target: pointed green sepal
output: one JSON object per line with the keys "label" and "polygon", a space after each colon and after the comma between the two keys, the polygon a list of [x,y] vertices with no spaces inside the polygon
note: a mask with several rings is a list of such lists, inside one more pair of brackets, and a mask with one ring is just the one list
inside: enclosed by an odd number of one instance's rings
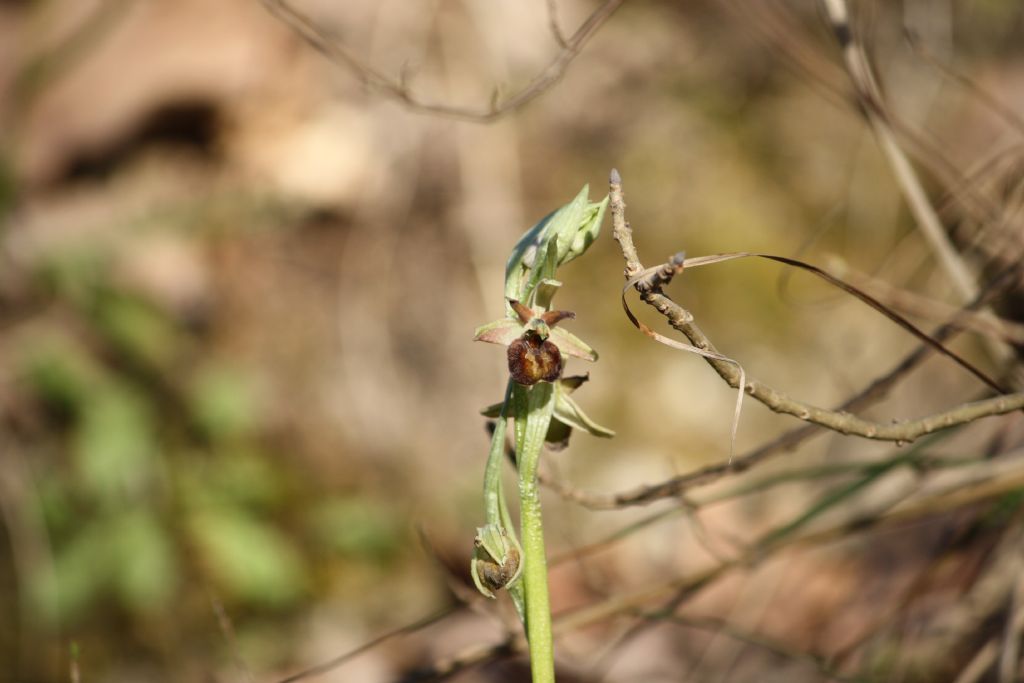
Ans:
{"label": "pointed green sepal", "polygon": [[616,435],[614,431],[600,425],[587,416],[574,400],[569,395],[569,391],[560,386],[558,386],[553,416],[558,421],[573,428],[579,429],[587,432],[594,436],[604,438],[610,438]]}
{"label": "pointed green sepal", "polygon": [[524,331],[524,326],[516,321],[510,319],[504,318],[484,325],[476,329],[474,336],[474,341],[482,341],[490,343],[500,344],[506,346],[510,344],[522,335]]}
{"label": "pointed green sepal", "polygon": [[593,362],[598,359],[598,354],[588,345],[576,336],[560,327],[554,327],[550,329],[550,338],[556,345],[563,354],[579,358]]}

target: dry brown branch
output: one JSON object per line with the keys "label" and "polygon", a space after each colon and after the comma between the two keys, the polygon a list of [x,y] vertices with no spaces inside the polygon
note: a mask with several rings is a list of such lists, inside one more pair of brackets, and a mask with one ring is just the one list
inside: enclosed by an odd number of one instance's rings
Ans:
{"label": "dry brown branch", "polygon": [[842,52],[844,62],[865,116],[873,131],[923,235],[952,282],[962,300],[968,300],[977,295],[977,285],[973,276],[951,243],[932,205],[914,168],[898,143],[895,134],[888,123],[882,94],[866,54],[854,35],[845,0],[821,0],[821,4],[829,20]]}
{"label": "dry brown branch", "polygon": [[[541,481],[567,500],[591,509],[613,509],[619,507],[648,504],[664,498],[677,498],[691,488],[712,483],[728,475],[740,473],[776,454],[791,450],[811,437],[825,432],[816,424],[806,424],[786,432],[769,442],[733,459],[731,463],[721,462],[651,485],[646,485],[615,494],[599,494],[582,491],[547,476],[542,476]],[[922,344],[899,361],[892,369],[873,380],[862,390],[835,408],[836,412],[862,410],[888,395],[889,390],[927,359],[934,350],[929,346]],[[983,306],[1017,284],[1024,264],[1019,264],[1006,269],[985,286],[980,297],[961,310],[972,311]],[[930,337],[943,342],[958,330],[956,325],[946,323],[933,331]]]}
{"label": "dry brown branch", "polygon": [[[798,401],[755,379],[748,379],[744,387],[747,393],[774,411],[791,415],[838,432],[872,439],[908,442],[928,433],[970,422],[984,416],[1002,414],[1024,407],[1024,393],[1015,393],[961,405],[947,411],[915,420],[887,423],[871,422],[845,412],[824,409]],[[621,180],[617,172],[613,171],[611,182],[611,210],[613,225],[613,235],[618,242],[625,258],[625,275],[628,281],[634,279],[646,270],[640,261],[633,241],[631,228],[626,220]],[[655,287],[641,292],[641,299],[657,310],[697,348],[714,352],[714,346],[692,320],[692,315]],[[597,507],[615,507],[623,505],[645,503],[668,494],[660,492],[654,496],[649,489],[643,493],[621,494],[597,500],[592,498],[587,502]],[[708,357],[707,361],[730,386],[737,387],[741,376],[735,365]],[[719,472],[749,467],[750,460],[740,460],[733,469],[727,465],[706,476],[714,476]],[[787,437],[787,439],[802,440],[805,435]],[[703,471],[696,476],[705,476]]]}
{"label": "dry brown branch", "polygon": [[824,678],[830,680],[854,682],[863,679],[841,675],[823,656],[795,649],[782,642],[776,641],[769,637],[737,627],[727,620],[714,617],[695,617],[649,611],[636,610],[636,614],[652,621],[666,621],[684,627],[724,634],[732,639],[762,649],[779,657],[794,661],[802,661],[815,667]]}
{"label": "dry brown branch", "polygon": [[525,653],[526,649],[525,636],[517,636],[495,644],[471,646],[459,653],[446,658],[438,659],[427,668],[417,670],[396,680],[396,683],[422,683],[445,680],[461,672],[486,662],[497,661],[513,655]]}
{"label": "dry brown branch", "polygon": [[[804,38],[799,22],[787,16],[787,7],[779,3],[743,3],[733,0],[723,3],[741,21],[741,25],[751,29],[784,58],[784,63],[793,67],[809,81],[826,99],[844,104],[851,100],[863,111],[866,105],[855,91],[838,84],[840,71],[830,68],[831,64],[821,58],[815,47]],[[901,122],[895,112],[885,109],[883,121],[906,147],[908,152],[916,162],[924,166],[945,189],[946,193],[960,204],[966,213],[987,221],[997,222],[1001,221],[998,207],[966,181],[958,166],[950,161],[943,152],[941,143],[927,140],[920,134]],[[856,38],[852,32],[840,29],[843,38]],[[874,103],[878,116],[882,113],[880,100]]]}
{"label": "dry brown branch", "polygon": [[569,46],[559,22],[557,14],[557,7],[556,0],[546,0],[546,4],[548,16],[548,25],[554,39],[559,46],[564,49],[568,48]]}
{"label": "dry brown branch", "polygon": [[[577,29],[554,58],[523,87],[512,95],[499,99],[496,95],[485,109],[454,105],[422,99],[411,91],[404,77],[395,78],[380,71],[365,62],[336,37],[285,0],[260,0],[270,13],[289,27],[308,44],[332,61],[348,70],[366,86],[401,102],[414,111],[440,115],[473,122],[488,123],[522,107],[548,90],[563,77],[570,64],[578,57],[584,46],[621,5],[626,0],[605,0]],[[556,22],[551,29],[561,35]]]}
{"label": "dry brown branch", "polygon": [[[751,567],[788,548],[805,548],[850,540],[853,535],[883,528],[914,523],[984,502],[997,499],[1024,486],[1024,466],[1019,460],[1011,463],[984,463],[982,474],[970,473],[958,484],[925,494],[905,503],[887,504],[871,513],[854,512],[844,519],[822,529],[808,529],[785,535],[769,532],[733,557],[707,568],[628,592],[619,593],[585,606],[555,615],[553,630],[557,637],[621,615],[633,614],[658,600],[675,610],[698,592],[733,570]],[[403,681],[442,680],[479,663],[524,652],[525,643],[520,635],[489,645],[477,646],[437,662]],[[994,568],[994,575],[1006,577],[1001,565]]]}
{"label": "dry brown branch", "polygon": [[997,639],[992,639],[984,644],[975,654],[957,677],[954,683],[975,683],[980,680],[989,669],[999,656],[999,650]]}
{"label": "dry brown branch", "polygon": [[949,320],[951,325],[961,330],[970,330],[978,334],[990,336],[1014,344],[1024,344],[1024,324],[971,311],[966,311],[942,302],[893,285],[867,274],[859,272],[836,260],[838,268],[833,268],[839,275],[859,288],[863,289],[887,305],[905,314],[933,320]]}
{"label": "dry brown branch", "polygon": [[[818,530],[808,530],[791,535],[777,538],[770,543],[755,542],[735,558],[706,569],[628,593],[621,593],[600,602],[557,616],[554,627],[556,634],[563,634],[683,591],[689,596],[734,569],[753,565],[764,560],[772,554],[788,547],[810,547],[850,539],[851,535],[885,526],[910,523],[1000,497],[1024,485],[1024,468],[1018,464],[1012,471],[1001,470],[999,476],[977,481],[972,479],[952,493],[946,489],[934,495],[924,496],[912,503],[865,516],[857,513],[831,526]],[[774,534],[770,533],[764,538],[771,538]]]}
{"label": "dry brown branch", "polygon": [[909,31],[906,34],[907,41],[914,53],[933,67],[945,78],[955,83],[963,89],[971,93],[1006,124],[1020,135],[1024,137],[1024,120],[1019,113],[970,78],[954,69],[933,53],[917,35]]}
{"label": "dry brown branch", "polygon": [[[846,413],[824,409],[794,399],[780,391],[755,379],[748,379],[744,387],[747,393],[774,411],[795,416],[841,433],[879,440],[909,442],[925,434],[972,421],[988,415],[1004,414],[1024,407],[1024,393],[1007,394],[989,399],[964,404],[950,410],[914,420],[885,423],[871,422]],[[692,315],[660,291],[659,286],[641,291],[641,299],[660,313],[672,327],[683,334],[696,348],[717,353],[714,345],[693,321]],[[611,185],[611,209],[613,224],[613,236],[618,241],[626,262],[625,276],[630,280],[646,270],[639,260],[632,238],[631,228],[625,218],[621,179],[614,170]],[[707,357],[707,361],[730,386],[738,387],[741,374],[734,364]]]}
{"label": "dry brown branch", "polygon": [[[820,0],[842,53],[845,66],[856,91],[862,111],[892,169],[898,184],[923,236],[935,255],[941,268],[945,271],[962,302],[976,298],[978,290],[977,282],[969,267],[955,248],[925,190],[918,174],[899,143],[893,119],[889,116],[882,93],[864,47],[857,38],[849,20],[849,12],[846,0]],[[986,337],[983,344],[992,358],[1003,366],[1013,361],[1013,353],[1007,346],[990,337]],[[999,324],[990,310],[984,309],[980,314],[989,318],[993,324]],[[1019,386],[1021,380],[1016,375],[1012,381]],[[904,126],[902,133],[906,137],[908,132]],[[954,170],[953,175],[959,177],[960,173]]]}
{"label": "dry brown branch", "polygon": [[448,608],[427,617],[403,626],[376,637],[345,653],[325,662],[282,679],[278,683],[293,683],[313,677],[322,675],[343,665],[351,659],[380,645],[384,642],[399,636],[410,634],[434,624],[446,618],[454,612],[455,608]]}
{"label": "dry brown branch", "polygon": [[244,680],[248,683],[254,683],[255,679],[249,666],[239,649],[236,632],[231,618],[228,614],[221,600],[211,588],[207,588],[208,599],[217,620],[218,626],[231,654],[235,666]]}
{"label": "dry brown branch", "polygon": [[1020,680],[1018,676],[1021,664],[1020,659],[1020,648],[1021,640],[1024,635],[1024,576],[1019,574],[1013,588],[1012,598],[1003,640],[999,664],[999,683],[1010,683]]}

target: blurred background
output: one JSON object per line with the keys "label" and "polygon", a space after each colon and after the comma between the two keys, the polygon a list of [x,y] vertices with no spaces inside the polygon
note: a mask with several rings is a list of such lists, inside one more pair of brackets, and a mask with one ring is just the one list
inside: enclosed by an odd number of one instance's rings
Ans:
{"label": "blurred background", "polygon": [[[691,256],[737,250],[796,255],[843,275],[930,330],[963,304],[916,228],[885,158],[861,115],[829,26],[814,2],[626,2],[600,25],[558,81],[529,103],[486,124],[415,110],[368,74],[385,74],[416,99],[486,111],[543,72],[562,50],[551,17],[568,37],[599,6],[593,1],[295,1],[295,6],[355,61],[320,52],[256,0],[4,0],[0,12],[0,681],[274,681],[339,656],[381,634],[448,609],[437,623],[379,644],[312,681],[429,680],[439,662],[504,639],[508,604],[475,599],[466,584],[488,439],[480,409],[500,399],[506,374],[501,348],[471,342],[474,327],[501,316],[504,261],[520,233],[589,184],[594,201],[605,195],[609,169],[620,169],[641,259],[654,266],[681,249]],[[625,608],[559,640],[560,681],[952,680],[975,664],[978,680],[1015,680],[1022,605],[1020,417],[986,419],[909,449],[826,434],[747,472],[648,506],[597,512],[546,493],[548,547],[570,558],[551,569],[554,609],[564,613],[713,567],[774,528],[825,529],[967,481],[1018,481],[979,500],[949,501],[904,523],[769,553],[679,598],[675,617],[644,621]],[[868,0],[852,3],[852,25],[873,59],[900,136],[935,206],[979,284],[1020,257],[1024,157],[1024,9],[1016,0]],[[622,259],[607,227],[587,255],[566,267],[557,304],[578,314],[570,328],[602,354],[576,395],[589,415],[619,432],[611,441],[580,435],[548,461],[550,475],[580,491],[613,494],[726,460],[735,393],[699,358],[654,343],[631,326],[621,311]],[[834,406],[888,370],[918,342],[851,297],[765,262],[739,261],[685,273],[668,290],[749,374],[815,405]],[[876,420],[917,417],[983,396],[984,386],[946,359],[930,359],[865,414]],[[1023,342],[1019,286],[995,301],[1006,322],[957,336],[952,347],[997,376]],[[742,454],[800,424],[746,401],[736,451]],[[523,659],[494,656],[456,675],[462,681],[526,681]],[[647,518],[614,544],[575,558],[571,552]],[[916,467],[869,468],[899,456]]]}

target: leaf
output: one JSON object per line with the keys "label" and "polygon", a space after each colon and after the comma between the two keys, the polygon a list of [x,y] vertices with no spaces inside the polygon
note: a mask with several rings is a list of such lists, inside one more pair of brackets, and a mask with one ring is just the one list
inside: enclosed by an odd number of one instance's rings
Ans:
{"label": "leaf", "polygon": [[215,508],[194,514],[189,526],[207,568],[221,586],[236,597],[258,605],[278,607],[290,604],[300,597],[306,587],[307,579],[304,565],[295,547],[275,528],[234,510]]}
{"label": "leaf", "polygon": [[402,547],[403,529],[392,508],[385,504],[365,497],[332,498],[320,502],[307,511],[306,524],[317,540],[318,546],[330,548],[344,555],[378,561],[385,561],[396,556]]}
{"label": "leaf", "polygon": [[27,341],[21,366],[27,380],[44,401],[57,410],[75,415],[82,405],[89,401],[99,384],[104,381],[103,370],[77,346],[69,340],[55,336],[34,337]]}
{"label": "leaf", "polygon": [[39,614],[44,622],[66,626],[81,618],[98,600],[114,568],[114,558],[111,552],[112,529],[107,519],[88,521],[72,539],[56,548],[52,571],[37,571],[28,576],[29,585],[28,596],[33,614]]}
{"label": "leaf", "polygon": [[123,514],[116,522],[113,553],[116,558],[116,589],[126,607],[137,612],[152,612],[162,609],[173,595],[178,577],[178,571],[175,561],[175,550],[165,529],[151,512],[143,509]]}
{"label": "leaf", "polygon": [[123,497],[139,490],[152,474],[154,461],[158,451],[150,409],[144,398],[125,388],[117,386],[97,388],[90,401],[84,404],[81,421],[74,443],[74,457],[79,476],[85,488],[102,500]]}
{"label": "leaf", "polygon": [[140,298],[109,290],[96,298],[94,314],[96,325],[118,349],[132,358],[154,367],[165,368],[170,364],[178,342],[177,331],[169,319],[159,309]]}
{"label": "leaf", "polygon": [[251,431],[258,421],[258,408],[252,381],[247,375],[236,369],[223,364],[212,364],[200,371],[193,379],[190,389],[189,405],[193,418],[206,433],[215,440],[242,436]]}

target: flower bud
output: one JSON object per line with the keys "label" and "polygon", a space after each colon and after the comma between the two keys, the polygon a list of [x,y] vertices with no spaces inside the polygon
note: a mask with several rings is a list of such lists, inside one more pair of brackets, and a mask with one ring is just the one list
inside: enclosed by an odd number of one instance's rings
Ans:
{"label": "flower bud", "polygon": [[501,564],[489,559],[482,559],[477,562],[476,569],[480,583],[492,592],[506,588],[511,581],[516,577],[519,568],[520,560],[519,552],[513,547],[508,550],[505,561]]}

